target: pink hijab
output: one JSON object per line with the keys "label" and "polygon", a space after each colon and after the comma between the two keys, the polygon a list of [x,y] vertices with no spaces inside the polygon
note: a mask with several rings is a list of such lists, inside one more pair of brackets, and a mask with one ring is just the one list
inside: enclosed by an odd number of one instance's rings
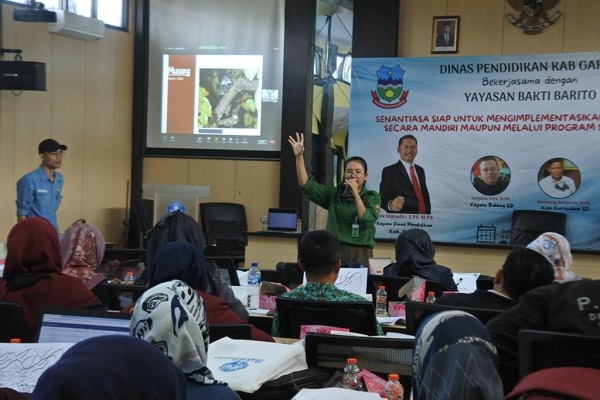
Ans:
{"label": "pink hijab", "polygon": [[557,233],[551,232],[546,232],[537,237],[536,239],[527,245],[527,248],[531,249],[543,255],[551,262],[554,267],[555,272],[555,276],[554,280],[558,282],[562,282],[582,279],[569,269],[573,260],[569,243],[565,237]]}

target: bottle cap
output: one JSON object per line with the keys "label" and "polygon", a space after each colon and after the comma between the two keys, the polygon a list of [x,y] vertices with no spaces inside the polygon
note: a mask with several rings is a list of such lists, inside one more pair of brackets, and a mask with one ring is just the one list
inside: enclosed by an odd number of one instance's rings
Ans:
{"label": "bottle cap", "polygon": [[399,375],[397,374],[389,374],[388,377],[389,380],[399,380]]}
{"label": "bottle cap", "polygon": [[10,341],[10,343],[21,343],[21,339],[19,338],[11,338]]}
{"label": "bottle cap", "polygon": [[357,359],[355,358],[348,358],[347,361],[348,364],[357,364]]}
{"label": "bottle cap", "polygon": [[252,262],[251,265],[251,267],[258,267],[258,262]]}
{"label": "bottle cap", "polygon": [[380,287],[379,285],[379,289],[385,290],[385,286],[381,285]]}
{"label": "bottle cap", "polygon": [[434,291],[430,291],[429,290],[428,295],[432,295],[430,296],[435,295],[435,292]]}

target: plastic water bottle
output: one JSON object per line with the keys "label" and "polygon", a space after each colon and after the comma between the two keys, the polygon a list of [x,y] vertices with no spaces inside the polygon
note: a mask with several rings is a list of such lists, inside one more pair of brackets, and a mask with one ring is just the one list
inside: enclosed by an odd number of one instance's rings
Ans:
{"label": "plastic water bottle", "polygon": [[297,227],[296,232],[298,233],[302,233],[302,222],[300,218],[298,218],[297,221]]}
{"label": "plastic water bottle", "polygon": [[385,386],[384,390],[386,397],[386,399],[391,400],[402,400],[404,392],[402,386],[399,381],[399,374],[388,374],[388,381]]}
{"label": "plastic water bottle", "polygon": [[379,286],[379,288],[377,292],[376,293],[376,316],[379,317],[386,317],[388,316],[387,309],[387,293],[385,289],[385,286]]}
{"label": "plastic water bottle", "polygon": [[429,291],[427,296],[425,300],[425,303],[431,304],[435,303],[436,299],[435,292],[433,291]]}
{"label": "plastic water bottle", "polygon": [[132,271],[129,271],[124,278],[124,281],[123,281],[125,285],[135,285],[135,278]]}
{"label": "plastic water bottle", "polygon": [[344,367],[342,381],[342,387],[353,390],[361,390],[362,386],[360,378],[357,374],[361,371],[358,367],[356,358],[348,358],[346,366]]}
{"label": "plastic water bottle", "polygon": [[260,270],[257,262],[253,262],[249,270],[248,275],[248,307],[251,309],[259,309],[259,299],[261,283],[262,279]]}

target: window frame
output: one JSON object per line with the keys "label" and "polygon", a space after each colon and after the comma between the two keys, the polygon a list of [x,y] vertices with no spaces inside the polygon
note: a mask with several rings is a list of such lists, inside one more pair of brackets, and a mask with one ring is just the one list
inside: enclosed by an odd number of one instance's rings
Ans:
{"label": "window frame", "polygon": [[[105,23],[105,26],[108,28],[125,32],[129,32],[129,10],[130,0],[120,0],[122,7],[122,26],[113,25],[111,24]],[[15,6],[28,6],[31,0],[0,0],[0,3],[4,3]],[[91,5],[92,9],[90,14],[92,18],[97,18],[98,14],[98,0],[91,0]],[[67,10],[68,6],[69,0],[59,0],[59,8],[63,10]]]}

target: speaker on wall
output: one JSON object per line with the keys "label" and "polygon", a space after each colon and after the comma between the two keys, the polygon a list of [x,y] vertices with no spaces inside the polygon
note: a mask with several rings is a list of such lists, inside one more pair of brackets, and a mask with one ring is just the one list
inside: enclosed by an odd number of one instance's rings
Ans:
{"label": "speaker on wall", "polygon": [[46,64],[41,62],[11,61],[0,61],[0,90],[29,90],[46,91]]}

